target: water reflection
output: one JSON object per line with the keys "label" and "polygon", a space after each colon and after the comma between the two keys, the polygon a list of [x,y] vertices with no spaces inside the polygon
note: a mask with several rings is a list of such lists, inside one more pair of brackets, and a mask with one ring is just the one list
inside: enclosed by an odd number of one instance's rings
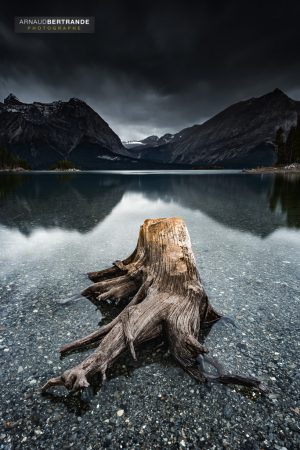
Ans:
{"label": "water reflection", "polygon": [[300,210],[299,206],[300,202],[300,176],[296,174],[284,175],[277,174],[274,181],[272,191],[270,197],[270,209],[274,212],[279,207],[282,212],[286,213],[286,222],[289,227],[300,227]]}
{"label": "water reflection", "polygon": [[84,232],[89,231],[106,218],[119,203],[125,194],[138,193],[153,202],[159,201],[172,202],[183,207],[202,212],[225,226],[254,234],[263,237],[267,236],[281,226],[300,227],[300,204],[299,200],[300,184],[300,177],[294,176],[274,175],[257,176],[242,174],[227,174],[223,173],[204,175],[157,173],[149,174],[91,173],[81,173],[79,174],[29,174],[15,175],[1,174],[0,179],[0,223],[10,228],[17,228],[26,235],[37,227],[50,228],[56,227]]}
{"label": "water reflection", "polygon": [[[22,175],[0,175],[0,190],[3,194],[0,200],[0,223],[11,228],[18,228],[21,232],[28,234],[35,228],[41,227],[46,228],[56,227],[83,232],[87,232],[108,216],[121,199],[125,191],[121,177],[91,176],[87,174],[26,174]],[[22,179],[22,183],[16,183],[16,179]]]}
{"label": "water reflection", "polygon": [[0,176],[0,199],[2,199],[9,195],[12,192],[19,186],[23,183],[24,179],[25,178],[20,175],[7,174]]}

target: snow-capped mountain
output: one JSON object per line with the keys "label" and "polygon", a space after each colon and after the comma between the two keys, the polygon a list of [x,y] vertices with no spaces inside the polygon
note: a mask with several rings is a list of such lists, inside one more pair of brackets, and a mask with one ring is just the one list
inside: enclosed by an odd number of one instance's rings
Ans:
{"label": "snow-capped mountain", "polygon": [[174,135],[167,133],[161,137],[155,136],[157,135],[152,135],[143,139],[139,141],[138,140],[124,141],[122,143],[126,148],[131,149],[136,149],[139,147],[143,147],[143,149],[148,148],[154,148],[167,143],[171,141],[174,137]]}

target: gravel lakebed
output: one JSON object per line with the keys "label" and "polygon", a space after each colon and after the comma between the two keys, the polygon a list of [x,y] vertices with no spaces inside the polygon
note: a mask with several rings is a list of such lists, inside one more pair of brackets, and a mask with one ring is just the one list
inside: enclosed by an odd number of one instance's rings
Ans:
{"label": "gravel lakebed", "polygon": [[[261,213],[252,223],[250,232],[246,212],[241,209],[234,220],[235,228],[226,226],[197,210],[188,209],[174,201],[147,197],[141,193],[128,193],[104,220],[79,231],[68,223],[68,227],[42,227],[34,220],[28,232],[22,232],[15,227],[0,226],[1,251],[0,256],[0,331],[1,373],[0,450],[29,449],[167,449],[292,450],[300,448],[300,410],[299,363],[300,231],[281,226],[282,217],[274,213],[274,230],[268,234],[259,235],[262,225]],[[82,395],[71,395],[61,388],[53,389],[43,396],[38,389],[51,377],[56,376],[80,361],[92,351],[73,353],[60,360],[58,350],[61,345],[88,334],[118,312],[113,305],[107,305],[100,311],[86,299],[79,296],[79,292],[90,284],[85,272],[110,266],[112,260],[126,257],[134,247],[139,226],[145,217],[145,210],[148,217],[169,217],[180,215],[186,220],[199,270],[210,301],[217,310],[234,320],[235,326],[223,321],[217,322],[205,338],[205,346],[229,371],[259,377],[270,391],[265,396],[245,388],[212,384],[199,384],[189,377],[170,357],[167,346],[156,343],[137,349],[138,362],[134,362],[128,352],[110,369],[108,382],[102,390],[96,381]],[[22,202],[20,217],[24,217],[24,207]],[[259,190],[256,201],[264,198]],[[65,211],[57,211],[57,220]],[[48,206],[46,196],[43,205]]]}
{"label": "gravel lakebed", "polygon": [[[59,387],[44,395],[40,394],[39,387],[50,377],[61,372],[83,358],[89,352],[72,354],[60,360],[57,351],[60,345],[96,328],[101,315],[90,302],[71,293],[68,299],[60,298],[56,301],[45,298],[45,294],[37,289],[35,298],[23,296],[23,302],[17,303],[11,300],[15,284],[11,281],[4,308],[5,324],[2,328],[1,349],[3,359],[1,373],[1,418],[2,424],[0,449],[62,449],[131,448],[268,449],[296,449],[299,445],[299,376],[295,354],[299,341],[294,340],[297,323],[296,315],[291,319],[288,327],[276,317],[276,306],[272,306],[275,320],[270,322],[266,317],[267,305],[254,313],[249,302],[235,318],[236,327],[222,321],[214,326],[205,340],[207,346],[229,369],[258,376],[269,386],[270,393],[264,396],[244,388],[229,387],[213,384],[198,384],[172,361],[166,346],[154,345],[137,350],[138,362],[133,362],[129,354],[125,354],[110,372],[110,378],[103,390],[96,386],[79,395],[68,394]],[[287,288],[284,284],[276,286],[278,298],[288,294]],[[249,283],[250,293],[261,289],[260,282]]]}

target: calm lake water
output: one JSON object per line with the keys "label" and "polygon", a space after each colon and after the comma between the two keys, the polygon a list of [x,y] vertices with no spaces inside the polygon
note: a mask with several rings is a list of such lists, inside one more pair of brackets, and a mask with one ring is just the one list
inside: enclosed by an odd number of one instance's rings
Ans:
{"label": "calm lake water", "polygon": [[[137,417],[135,412],[143,397],[147,409],[164,421],[165,436],[142,435],[146,448],[178,447],[182,438],[194,448],[247,448],[296,448],[299,443],[299,343],[300,257],[300,177],[293,175],[254,175],[231,172],[129,172],[57,174],[52,173],[0,174],[0,285],[1,351],[3,360],[1,372],[1,398],[3,427],[0,448],[51,448],[102,448],[104,436],[113,434],[111,448],[127,448],[128,419],[139,437],[142,425],[157,430],[159,426],[143,415],[144,407]],[[115,260],[125,258],[134,249],[140,224],[146,218],[182,216],[188,227],[201,276],[210,299],[216,309],[235,320],[236,326],[215,326],[206,339],[206,345],[228,369],[260,377],[270,389],[270,394],[264,398],[236,388],[198,386],[191,380],[183,378],[168,356],[136,366],[130,375],[125,372],[108,383],[108,391],[91,397],[84,410],[64,393],[50,398],[40,396],[36,390],[48,378],[73,365],[84,357],[79,353],[59,361],[57,350],[62,344],[93,331],[101,319],[101,312],[78,294],[88,283],[86,272],[107,267]],[[169,420],[179,412],[170,400],[168,413],[153,401],[163,388],[173,399],[177,380],[182,380],[178,395],[182,396],[181,424],[172,429]],[[192,426],[189,407],[192,403],[193,417],[198,416],[202,427]],[[122,404],[126,414],[122,420],[114,414]],[[158,374],[156,385],[148,386],[154,372]],[[211,425],[217,419],[218,432],[211,431]],[[184,437],[176,435],[178,429],[186,429]],[[113,397],[121,384],[120,397]],[[234,413],[223,412],[229,405]],[[242,447],[249,441],[252,447]]]}

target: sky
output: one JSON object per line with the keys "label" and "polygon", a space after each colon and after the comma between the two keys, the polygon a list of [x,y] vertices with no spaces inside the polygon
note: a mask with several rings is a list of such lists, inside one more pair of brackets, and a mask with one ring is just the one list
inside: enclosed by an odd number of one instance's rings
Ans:
{"label": "sky", "polygon": [[[24,102],[66,100],[72,97],[78,97],[94,108],[123,140],[140,139],[153,134],[160,136],[167,132],[176,132],[188,126],[201,123],[235,102],[262,95],[279,87],[293,98],[300,100],[300,1],[212,0],[138,0],[81,0],[65,1],[51,0],[51,2],[6,0],[1,4],[0,27],[0,102],[11,92]],[[14,34],[14,16],[32,16],[95,16],[95,34]]]}

